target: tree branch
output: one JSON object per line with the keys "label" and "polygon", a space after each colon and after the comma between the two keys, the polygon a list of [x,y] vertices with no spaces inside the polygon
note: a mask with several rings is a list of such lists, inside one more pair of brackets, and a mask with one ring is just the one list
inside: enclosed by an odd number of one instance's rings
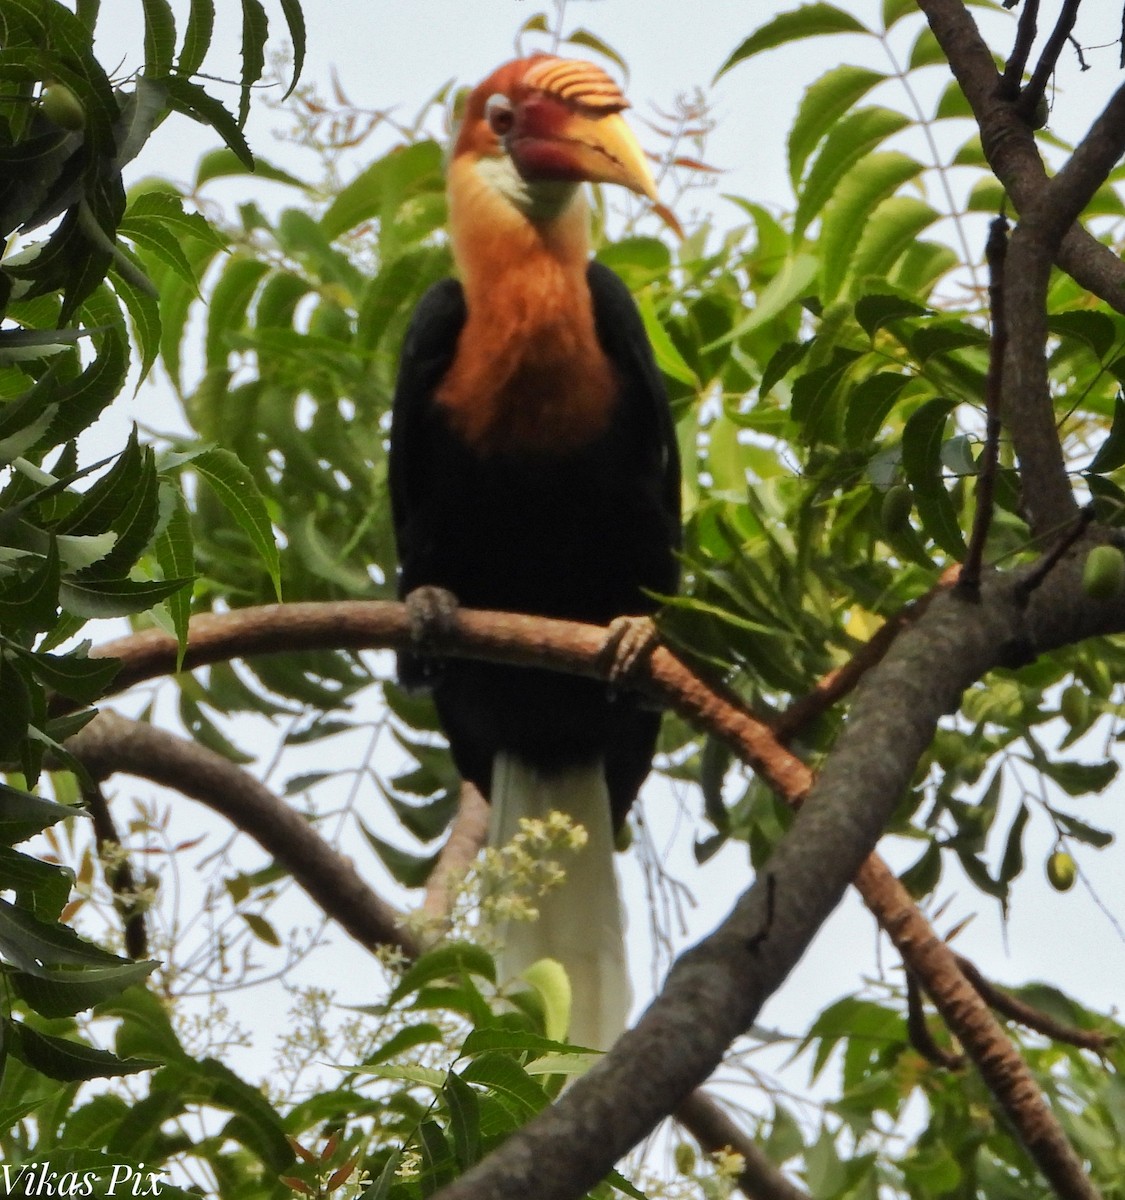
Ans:
{"label": "tree branch", "polygon": [[461,784],[458,811],[426,885],[421,911],[434,925],[435,932],[445,930],[456,886],[465,875],[487,840],[489,825],[489,806],[475,786],[466,781]]}
{"label": "tree branch", "polygon": [[974,963],[957,954],[957,961],[961,970],[990,1006],[1010,1019],[1051,1039],[1100,1053],[1107,1051],[1117,1040],[1114,1035],[1095,1030],[1081,1029],[1065,1024],[998,987],[982,975]]}
{"label": "tree branch", "polygon": [[[329,847],[308,825],[244,771],[204,747],[106,710],[65,744],[68,751],[100,781],[120,771],[169,786],[221,813],[241,830],[256,838],[298,880],[317,905],[367,949],[391,944],[412,960],[421,948],[389,907],[355,875],[348,860]],[[754,1142],[704,1093],[690,1095],[675,1116],[710,1153],[730,1146],[746,1163],[739,1187],[754,1200],[810,1200],[806,1193],[789,1182]],[[467,871],[487,838],[488,806],[474,786],[462,785],[460,810],[426,888],[423,911],[438,919],[449,912],[452,882]],[[92,806],[98,838],[120,846],[108,807],[100,793]]]}
{"label": "tree branch", "polygon": [[[1003,86],[990,52],[963,0],[917,0],[971,107],[978,124],[986,157],[1020,215],[1037,199],[1049,179],[1035,144],[1033,131],[1023,119],[1015,102],[1005,98]],[[1059,266],[1072,276],[1079,284],[1117,310],[1125,314],[1125,262],[1080,226],[1072,225],[1052,253]]]}
{"label": "tree branch", "polygon": [[143,907],[138,904],[137,897],[138,887],[131,863],[125,853],[104,794],[99,786],[83,788],[83,798],[92,820],[98,853],[102,862],[105,881],[112,894],[114,907],[122,920],[125,951],[132,960],[139,961],[148,957],[148,931]]}
{"label": "tree branch", "polygon": [[[778,987],[854,875],[863,892],[886,891],[890,934],[912,969],[917,969],[955,1034],[986,1053],[978,1067],[1009,1113],[1017,1114],[1028,1149],[1061,1195],[1090,1199],[1097,1195],[1018,1055],[996,1054],[1006,1040],[974,989],[966,985],[948,947],[928,928],[907,896],[892,900],[898,881],[865,858],[906,787],[941,715],[956,708],[962,690],[992,666],[1007,662],[1040,631],[1038,607],[1061,586],[1075,587],[1074,573],[1063,566],[1034,594],[1027,614],[1012,598],[1012,578],[988,577],[979,604],[967,605],[951,595],[937,596],[923,619],[898,639],[886,658],[858,688],[850,719],[806,803],[760,877],[715,933],[677,960],[660,997],[608,1055],[549,1110],[512,1137],[494,1155],[440,1193],[442,1200],[535,1196],[563,1200],[594,1184],[663,1114],[669,1101],[685,1096],[714,1068],[729,1042],[753,1022],[766,996]],[[657,651],[650,662],[653,679],[664,678],[666,652]],[[1043,632],[1058,632],[1057,619],[1043,620]]]}
{"label": "tree branch", "polygon": [[[851,718],[816,790],[821,800],[800,815],[757,884],[713,935],[677,962],[664,993],[601,1065],[523,1133],[449,1192],[450,1197],[481,1194],[462,1190],[483,1172],[502,1196],[568,1196],[562,1162],[582,1158],[575,1188],[591,1184],[715,1067],[730,1041],[751,1024],[766,996],[775,990],[833,906],[851,876],[1023,1135],[1032,1154],[1063,1196],[1095,1196],[1024,1066],[948,951],[884,864],[866,855],[902,794],[941,714],[956,708],[961,691],[995,665],[1012,665],[1032,653],[1125,626],[1125,602],[1093,602],[1080,585],[1081,551],[1076,547],[1028,598],[1019,593],[1021,573],[985,578],[980,604],[967,606],[946,593],[935,597],[923,618],[901,636],[859,689]],[[188,659],[195,663],[271,650],[409,644],[406,616],[400,605],[357,602],[272,607],[194,621]],[[659,646],[637,673],[637,683],[689,719],[732,741],[743,758],[789,799],[805,796],[813,779],[807,767],[779,746],[768,728],[714,694],[666,649]],[[460,611],[434,651],[555,667],[597,677],[604,671],[604,629],[539,618]],[[175,664],[175,639],[150,632],[100,648],[125,657],[124,679],[146,678]],[[715,1022],[699,1022],[699,1012],[716,1014]]]}
{"label": "tree branch", "polygon": [[412,958],[419,952],[415,938],[401,923],[402,917],[368,887],[349,860],[328,846],[312,826],[245,771],[205,747],[144,723],[132,721],[110,711],[104,711],[64,744],[95,779],[102,780],[120,771],[170,787],[207,805],[247,833],[282,864],[327,915],[367,949],[390,944]]}

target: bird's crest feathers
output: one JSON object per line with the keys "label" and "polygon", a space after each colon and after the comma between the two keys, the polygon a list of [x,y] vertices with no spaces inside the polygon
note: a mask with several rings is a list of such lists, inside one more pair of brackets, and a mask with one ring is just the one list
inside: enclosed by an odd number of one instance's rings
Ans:
{"label": "bird's crest feathers", "polygon": [[592,63],[584,60],[563,59],[544,54],[537,59],[529,60],[532,64],[523,77],[523,84],[530,88],[536,88],[570,103],[599,114],[619,113],[630,105],[615,82],[604,70]]}

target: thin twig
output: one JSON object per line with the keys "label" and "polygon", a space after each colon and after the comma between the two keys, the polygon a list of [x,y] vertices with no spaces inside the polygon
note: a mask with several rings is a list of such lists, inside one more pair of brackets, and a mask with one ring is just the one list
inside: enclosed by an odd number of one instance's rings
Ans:
{"label": "thin twig", "polygon": [[965,1061],[964,1056],[949,1051],[939,1045],[935,1040],[926,1019],[922,992],[917,979],[911,971],[906,970],[907,994],[907,1028],[910,1042],[914,1049],[928,1061],[938,1066],[952,1070],[962,1067]]}
{"label": "thin twig", "polygon": [[985,394],[986,408],[986,428],[984,448],[980,459],[973,526],[966,556],[958,582],[959,589],[975,597],[979,593],[983,555],[993,515],[995,478],[998,465],[1001,428],[1001,399],[1003,387],[1003,365],[1008,341],[1005,302],[1005,267],[1007,244],[1008,220],[1000,214],[991,223],[986,246],[986,258],[989,269],[989,293],[991,313],[991,341]]}
{"label": "thin twig", "polygon": [[125,948],[130,958],[136,961],[146,959],[148,955],[148,932],[143,908],[138,902],[138,890],[131,863],[124,849],[103,790],[97,785],[83,789],[83,800],[92,819],[96,843],[106,883],[112,894],[114,907],[122,919]]}
{"label": "thin twig", "polygon": [[959,580],[961,567],[956,564],[944,570],[938,582],[928,593],[909,603],[888,618],[846,663],[825,675],[812,690],[796,700],[768,722],[779,742],[787,745],[805,726],[855,689],[865,675],[883,659],[897,638],[921,618],[936,595],[953,587]]}
{"label": "thin twig", "polygon": [[1083,507],[1069,529],[1057,541],[1052,548],[1037,561],[1017,585],[1017,595],[1025,602],[1037,588],[1041,586],[1049,574],[1065,556],[1070,549],[1080,540],[1095,517],[1095,504],[1091,502]]}
{"label": "thin twig", "polygon": [[1076,21],[1081,0],[1064,0],[1057,22],[1045,46],[1031,78],[1019,96],[1016,103],[1021,116],[1028,122],[1032,121],[1037,107],[1045,94],[1047,86]]}
{"label": "thin twig", "polygon": [[1018,97],[1020,86],[1037,31],[1037,20],[1039,0],[1024,0],[1024,5],[1019,18],[1016,37],[1011,54],[1007,62],[1002,76],[1000,93],[1005,99],[1013,101]]}
{"label": "thin twig", "polygon": [[1026,1027],[1057,1041],[1100,1053],[1105,1051],[1117,1041],[1114,1035],[1095,1030],[1083,1030],[1063,1023],[996,986],[984,977],[974,963],[958,955],[958,962],[965,975],[993,1010]]}

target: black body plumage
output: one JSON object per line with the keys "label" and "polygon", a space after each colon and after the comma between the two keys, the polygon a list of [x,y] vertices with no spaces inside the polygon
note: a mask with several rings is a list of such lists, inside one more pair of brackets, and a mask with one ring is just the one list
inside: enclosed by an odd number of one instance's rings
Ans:
{"label": "black body plumage", "polygon": [[[680,504],[678,452],[665,390],[636,306],[621,280],[604,266],[591,262],[587,274],[598,338],[615,371],[619,390],[607,428],[574,451],[479,452],[458,437],[434,394],[453,360],[467,315],[462,287],[452,279],[433,286],[419,304],[405,339],[394,405],[391,436],[390,487],[399,561],[399,595],[426,584],[446,588],[466,607],[512,611],[604,624],[618,616],[651,613],[657,604],[645,591],[668,594],[677,587]],[[651,765],[660,715],[598,681],[543,670],[456,659],[435,661],[404,653],[398,660],[403,684],[430,686],[459,771],[488,795],[495,753],[507,750],[546,774],[603,757],[615,824],[620,825]]]}

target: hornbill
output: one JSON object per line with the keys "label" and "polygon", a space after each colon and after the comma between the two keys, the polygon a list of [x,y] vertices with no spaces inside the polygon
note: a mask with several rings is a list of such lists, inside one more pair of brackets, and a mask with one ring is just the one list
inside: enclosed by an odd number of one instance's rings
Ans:
{"label": "hornbill", "polygon": [[[610,76],[591,63],[538,54],[504,64],[470,93],[449,162],[447,184],[452,251],[459,277],[436,283],[419,302],[404,342],[393,408],[390,448],[390,490],[399,561],[398,585],[422,636],[456,604],[602,624],[654,611],[653,593],[671,593],[677,587],[680,526],[679,462],[667,397],[637,308],[620,278],[590,258],[585,181],[619,184],[655,201],[657,191],[644,155],[621,115],[628,103]],[[542,899],[538,921],[510,923],[499,963],[502,976],[511,977],[542,956],[561,960],[572,982],[571,1041],[604,1049],[624,1027],[630,998],[613,858],[614,838],[651,766],[660,717],[622,688],[546,670],[404,653],[398,659],[403,684],[430,688],[458,770],[492,802],[491,843],[504,844],[517,832],[520,818],[560,810],[587,829],[588,844],[567,866],[566,884]]]}

